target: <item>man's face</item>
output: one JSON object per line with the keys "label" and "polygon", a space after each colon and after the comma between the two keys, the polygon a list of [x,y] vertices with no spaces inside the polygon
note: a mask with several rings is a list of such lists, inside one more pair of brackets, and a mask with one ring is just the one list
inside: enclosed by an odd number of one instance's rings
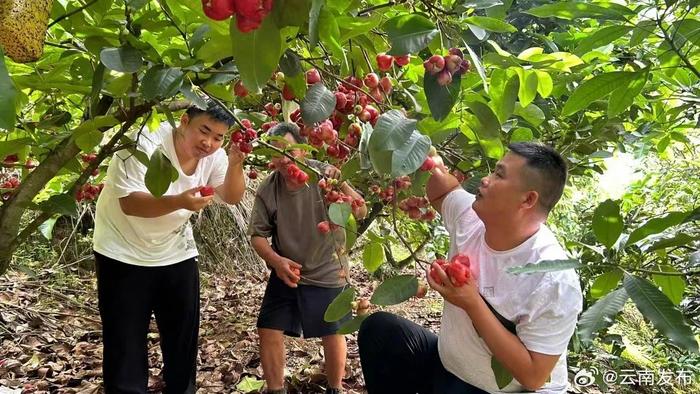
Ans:
{"label": "man's face", "polygon": [[[279,154],[271,158],[271,161],[275,168],[279,170],[281,174],[285,177],[288,175],[286,169],[288,165],[294,163],[291,159],[285,155]],[[292,134],[288,133],[284,137],[284,141],[276,140],[272,141],[272,145],[273,145],[280,149],[285,150],[287,147],[296,143]],[[292,149],[285,151],[290,155],[297,159],[301,159],[305,155],[305,151],[301,149]]]}
{"label": "man's face", "polygon": [[186,114],[181,117],[181,127],[183,131],[184,143],[185,149],[194,157],[200,159],[212,154],[222,146],[228,127],[226,123],[217,120],[206,114],[201,114],[192,118]]}
{"label": "man's face", "polygon": [[527,197],[528,190],[524,183],[526,159],[518,155],[511,153],[507,153],[497,164],[493,172],[481,180],[481,184],[476,195],[476,199],[472,206],[477,215],[484,221],[495,218],[504,217],[513,217],[523,205]]}

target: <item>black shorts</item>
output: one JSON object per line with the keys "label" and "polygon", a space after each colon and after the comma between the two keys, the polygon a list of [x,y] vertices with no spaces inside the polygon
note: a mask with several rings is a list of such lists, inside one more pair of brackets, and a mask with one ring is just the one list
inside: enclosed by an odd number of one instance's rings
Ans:
{"label": "black shorts", "polygon": [[342,324],[350,319],[350,314],[335,322],[325,322],[324,315],[327,307],[345,287],[331,288],[326,288],[308,285],[300,285],[296,288],[290,288],[272,271],[268,282],[259,313],[256,327],[283,331],[288,336],[309,338],[322,337],[335,334]]}

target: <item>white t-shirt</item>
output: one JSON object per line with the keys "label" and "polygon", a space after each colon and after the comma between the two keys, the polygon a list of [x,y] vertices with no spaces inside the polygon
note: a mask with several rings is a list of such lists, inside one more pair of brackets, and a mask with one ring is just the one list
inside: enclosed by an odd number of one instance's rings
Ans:
{"label": "white t-shirt", "polygon": [[[577,316],[582,309],[582,295],[577,274],[572,270],[515,275],[505,272],[510,267],[546,260],[568,258],[550,230],[543,224],[537,233],[516,248],[506,251],[495,251],[487,245],[484,238],[485,227],[472,208],[475,197],[461,188],[448,193],[442,204],[442,215],[445,226],[450,236],[450,258],[457,253],[468,254],[481,294],[491,306],[505,318],[515,323],[517,335],[528,350],[550,355],[562,355],[553,370],[549,381],[537,393],[565,393],[568,384],[566,358],[567,346],[576,326]],[[504,389],[499,389],[491,365],[492,353],[475,329],[468,314],[462,309],[445,301],[438,345],[441,360],[446,369],[464,381],[489,392],[517,392],[527,390],[514,379]]]}
{"label": "white t-shirt", "polygon": [[[145,184],[145,176],[147,168],[127,151],[123,150],[115,153],[108,168],[104,187],[97,202],[93,247],[96,252],[121,262],[142,266],[164,266],[180,262],[198,255],[189,220],[193,212],[184,208],[156,218],[147,218],[124,215],[118,199],[136,192],[150,193]],[[171,184],[164,195],[176,195],[198,186],[209,185],[217,187],[224,183],[228,162],[224,149],[220,149],[199,161],[193,175],[186,175],[180,166],[175,150],[173,138],[173,128],[166,122],[161,124],[157,132],[141,135],[138,142],[138,149],[150,157],[158,148],[162,151],[179,173],[178,179]]]}

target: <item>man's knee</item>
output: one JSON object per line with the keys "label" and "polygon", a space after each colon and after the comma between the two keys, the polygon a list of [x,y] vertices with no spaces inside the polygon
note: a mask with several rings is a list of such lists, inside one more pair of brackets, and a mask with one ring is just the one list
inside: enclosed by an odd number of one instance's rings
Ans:
{"label": "man's knee", "polygon": [[376,337],[385,335],[388,328],[392,326],[396,319],[396,316],[388,312],[380,311],[368,316],[361,324],[358,334],[358,344],[361,345],[369,340]]}

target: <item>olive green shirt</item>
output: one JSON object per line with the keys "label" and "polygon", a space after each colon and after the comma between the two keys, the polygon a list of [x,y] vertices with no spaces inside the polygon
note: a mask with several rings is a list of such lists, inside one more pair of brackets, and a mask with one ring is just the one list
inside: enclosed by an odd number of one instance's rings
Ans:
{"label": "olive green shirt", "polygon": [[[272,239],[271,246],[276,253],[302,265],[300,284],[331,288],[344,286],[346,282],[341,270],[347,271],[347,257],[336,252],[336,245],[342,248],[345,244],[345,231],[340,227],[326,234],[321,234],[316,227],[318,223],[328,219],[327,208],[318,185],[312,181],[297,191],[288,190],[284,179],[278,171],[274,171],[258,187],[248,229],[248,235]],[[322,171],[326,168],[326,164],[313,160],[307,160],[307,164]]]}

